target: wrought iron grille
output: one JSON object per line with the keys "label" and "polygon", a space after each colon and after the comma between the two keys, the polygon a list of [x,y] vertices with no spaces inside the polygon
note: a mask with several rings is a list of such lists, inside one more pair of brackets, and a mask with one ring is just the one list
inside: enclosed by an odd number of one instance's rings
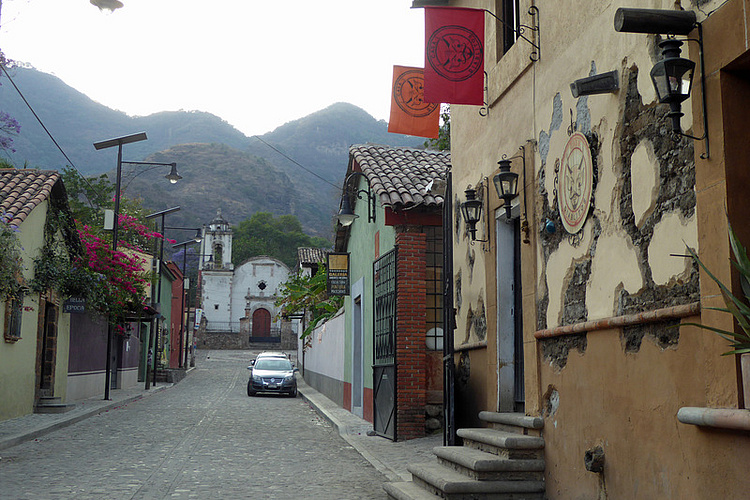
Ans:
{"label": "wrought iron grille", "polygon": [[426,226],[425,229],[427,247],[426,254],[426,286],[427,290],[426,303],[426,342],[428,350],[443,351],[443,249],[443,238],[442,227]]}
{"label": "wrought iron grille", "polygon": [[385,254],[373,263],[375,309],[374,314],[374,362],[376,366],[395,363],[396,341],[395,337],[396,317],[396,250],[395,248]]}

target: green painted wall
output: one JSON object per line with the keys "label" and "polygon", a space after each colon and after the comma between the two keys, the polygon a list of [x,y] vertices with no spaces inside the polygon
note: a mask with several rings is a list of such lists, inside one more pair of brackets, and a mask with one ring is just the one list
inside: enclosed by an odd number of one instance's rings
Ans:
{"label": "green painted wall", "polygon": [[170,337],[172,333],[170,330],[170,325],[172,298],[172,278],[165,264],[162,264],[161,273],[162,273],[160,286],[161,294],[156,296],[160,299],[161,307],[160,313],[163,317],[160,321],[161,328],[166,333],[160,340],[159,346],[160,348],[160,357],[157,361],[159,365],[164,366],[168,365],[170,353]]}
{"label": "green painted wall", "polygon": [[[372,389],[373,340],[373,317],[374,313],[373,296],[373,275],[372,271],[373,263],[377,258],[392,249],[395,244],[395,232],[393,227],[385,226],[385,211],[377,202],[376,211],[376,219],[374,223],[368,223],[367,205],[366,200],[357,200],[353,210],[359,216],[351,226],[347,250],[350,254],[350,267],[351,285],[354,286],[359,280],[363,280],[362,299],[362,312],[364,320],[363,342],[364,346],[364,387]],[[353,295],[346,297],[345,306],[345,361],[344,370],[346,382],[351,383],[353,379],[352,352],[353,340],[352,335]],[[375,240],[379,232],[379,252],[376,256]],[[363,177],[359,176],[360,184],[359,189],[365,189]]]}

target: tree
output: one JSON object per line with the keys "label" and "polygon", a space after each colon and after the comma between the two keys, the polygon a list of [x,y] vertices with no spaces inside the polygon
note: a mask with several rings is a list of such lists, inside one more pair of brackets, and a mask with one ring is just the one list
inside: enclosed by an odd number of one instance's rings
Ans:
{"label": "tree", "polygon": [[327,292],[327,269],[322,265],[314,276],[309,276],[298,274],[292,276],[280,286],[279,297],[276,301],[276,305],[282,307],[282,315],[289,315],[297,313],[310,314],[310,320],[300,338],[304,339],[319,325],[334,317],[343,305],[344,296],[329,296]]}
{"label": "tree", "polygon": [[429,139],[423,143],[426,148],[441,151],[450,151],[450,107],[446,104],[441,104],[441,120],[442,122],[439,131],[439,136],[435,139]]}
{"label": "tree", "polygon": [[323,238],[310,236],[304,233],[301,223],[294,215],[284,215],[276,218],[269,212],[257,212],[251,218],[241,222],[233,229],[234,233],[232,261],[236,267],[251,257],[263,255],[273,257],[283,262],[290,267],[296,266],[297,248],[302,247],[327,248],[331,246],[329,242]]}
{"label": "tree", "polygon": [[109,317],[118,330],[127,315],[143,309],[147,287],[153,278],[153,273],[147,268],[145,259],[137,253],[151,253],[154,241],[164,236],[150,228],[140,199],[133,200],[121,195],[120,212],[118,219],[118,251],[112,251],[111,233],[103,230],[103,209],[113,207],[115,186],[103,175],[86,179],[73,169],[65,168],[61,176],[66,187],[70,209],[77,226],[80,239],[84,247],[84,255],[65,268],[62,262],[53,258],[59,252],[52,252],[36,265],[38,269],[47,270],[41,276],[39,287],[45,287],[55,282],[66,295],[84,295],[92,308]]}

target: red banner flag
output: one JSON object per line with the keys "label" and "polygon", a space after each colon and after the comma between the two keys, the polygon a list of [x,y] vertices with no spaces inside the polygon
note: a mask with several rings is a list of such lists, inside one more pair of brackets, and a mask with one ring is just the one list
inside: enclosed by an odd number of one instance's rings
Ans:
{"label": "red banner flag", "polygon": [[479,105],[484,105],[484,10],[447,7],[425,7],[425,69],[424,74],[425,88],[424,93],[425,101],[433,103],[445,103]]}
{"label": "red banner flag", "polygon": [[425,102],[423,96],[424,70],[420,68],[394,66],[393,73],[392,94],[390,116],[388,127],[388,132],[397,133],[429,138],[437,138],[439,133],[439,104]]}

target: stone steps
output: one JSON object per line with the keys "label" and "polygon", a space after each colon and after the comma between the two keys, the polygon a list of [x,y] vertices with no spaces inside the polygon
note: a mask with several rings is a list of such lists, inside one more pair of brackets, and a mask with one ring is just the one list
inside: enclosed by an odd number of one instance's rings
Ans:
{"label": "stone steps", "polygon": [[440,464],[450,467],[476,480],[490,480],[513,481],[521,480],[542,481],[544,477],[545,460],[537,459],[517,459],[509,460],[492,453],[485,452],[463,446],[444,446],[436,447],[433,451]]}
{"label": "stone steps", "polygon": [[398,500],[423,500],[441,498],[452,500],[476,500],[483,499],[506,500],[543,500],[545,496],[544,469],[544,439],[539,435],[529,435],[528,432],[541,434],[543,419],[517,414],[502,414],[490,412],[481,412],[480,419],[492,427],[473,429],[459,429],[457,433],[464,440],[464,445],[436,447],[433,451],[437,458],[437,463],[409,465],[408,469],[413,478],[411,482],[387,483],[383,486],[390,498]]}
{"label": "stone steps", "polygon": [[75,408],[75,404],[70,404],[62,403],[60,397],[48,397],[42,396],[36,403],[34,409],[34,413],[41,414],[51,414],[64,413]]}

